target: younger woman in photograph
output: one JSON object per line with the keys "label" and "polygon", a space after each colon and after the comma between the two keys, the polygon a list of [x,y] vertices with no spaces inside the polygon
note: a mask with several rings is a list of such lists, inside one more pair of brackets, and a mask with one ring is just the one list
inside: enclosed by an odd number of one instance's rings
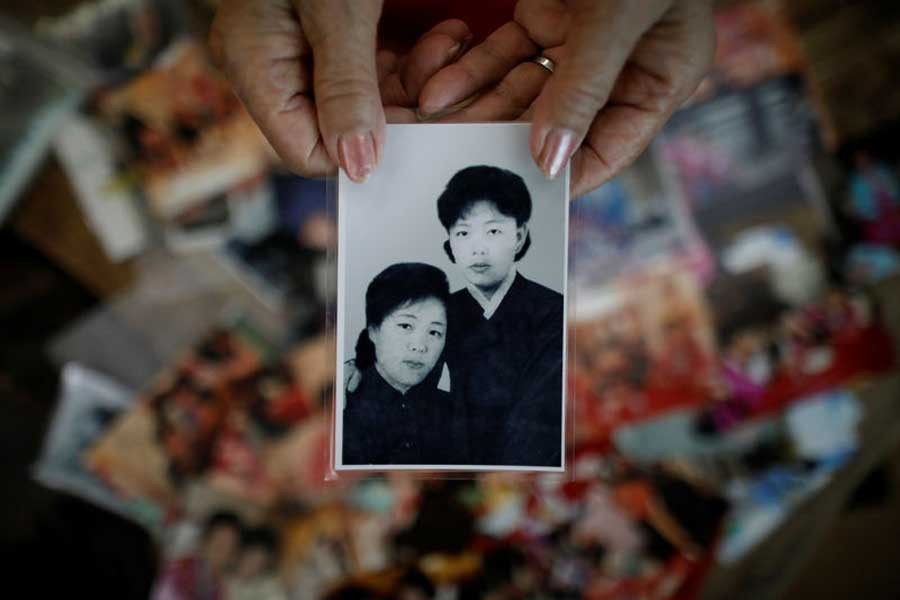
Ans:
{"label": "younger woman in photograph", "polygon": [[451,295],[449,306],[450,323],[446,354],[453,396],[461,399],[466,413],[470,465],[561,466],[563,397],[562,382],[563,336],[563,295],[523,276],[516,266],[532,245],[529,226],[532,210],[532,199],[522,177],[508,170],[485,165],[463,168],[451,178],[437,202],[438,216],[449,237],[443,247],[468,284]]}

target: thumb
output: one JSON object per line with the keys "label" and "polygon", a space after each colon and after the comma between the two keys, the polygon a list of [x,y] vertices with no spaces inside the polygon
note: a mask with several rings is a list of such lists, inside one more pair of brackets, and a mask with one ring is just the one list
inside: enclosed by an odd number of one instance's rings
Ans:
{"label": "thumb", "polygon": [[671,1],[660,0],[637,2],[630,0],[597,1],[593,0],[574,1],[570,3],[572,14],[571,23],[565,43],[565,59],[558,66],[534,105],[534,116],[530,139],[530,149],[537,164],[549,178],[556,177],[582,142],[597,114],[607,102],[619,74],[640,38],[663,14]]}
{"label": "thumb", "polygon": [[381,0],[295,0],[295,4],[304,31],[312,49],[313,61],[313,89],[318,121],[323,143],[330,157],[340,165],[351,179],[358,182],[364,181],[375,169],[384,143],[385,118],[379,92],[376,63],[376,45],[377,25],[381,10]]}

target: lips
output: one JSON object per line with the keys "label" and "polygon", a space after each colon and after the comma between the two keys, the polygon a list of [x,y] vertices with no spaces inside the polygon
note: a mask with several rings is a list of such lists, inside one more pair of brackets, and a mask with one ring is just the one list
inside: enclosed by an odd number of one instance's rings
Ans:
{"label": "lips", "polygon": [[469,269],[474,271],[478,273],[483,273],[490,269],[491,265],[487,263],[476,263],[469,266]]}
{"label": "lips", "polygon": [[403,363],[405,365],[409,368],[413,370],[420,370],[425,367],[425,363],[420,361],[408,360],[404,360]]}

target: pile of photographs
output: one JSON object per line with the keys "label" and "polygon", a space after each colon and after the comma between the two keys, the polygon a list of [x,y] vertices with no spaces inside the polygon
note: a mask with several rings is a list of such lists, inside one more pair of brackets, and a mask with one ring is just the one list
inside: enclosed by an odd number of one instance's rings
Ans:
{"label": "pile of photographs", "polygon": [[[270,311],[297,322],[309,318],[310,288],[322,296],[328,263],[325,250],[334,243],[335,221],[327,206],[325,181],[297,177],[276,164],[273,153],[223,75],[214,68],[205,46],[176,30],[165,34],[166,44],[141,59],[142,69],[126,79],[122,65],[104,72],[105,82],[80,114],[72,115],[60,129],[54,143],[58,158],[74,184],[77,199],[110,260],[119,262],[161,245],[179,254],[210,255]],[[45,23],[46,31],[77,48],[88,43],[74,35],[81,30],[74,23]],[[168,22],[152,2],[136,2],[132,19]],[[94,19],[125,18],[101,11]],[[88,47],[88,54],[107,52]]]}
{"label": "pile of photographs", "polygon": [[864,147],[853,155],[845,202],[828,194],[818,164],[822,162],[816,121],[802,76],[802,62],[784,26],[764,6],[748,4],[727,9],[717,16],[721,43],[713,72],[686,108],[676,113],[648,152],[613,182],[574,202],[572,230],[586,233],[572,245],[575,309],[569,320],[575,343],[570,355],[569,384],[576,414],[575,443],[590,440],[643,466],[665,466],[689,480],[720,492],[733,506],[718,544],[717,560],[728,564],[741,559],[788,517],[797,503],[822,487],[848,461],[859,445],[855,429],[866,409],[854,391],[860,383],[890,373],[896,365],[896,346],[886,330],[884,307],[871,284],[896,273],[896,242],[892,233],[898,186],[892,160]]}
{"label": "pile of photographs", "polygon": [[212,331],[137,395],[84,367],[66,367],[63,396],[36,473],[43,483],[85,497],[148,527],[162,546],[163,560],[155,597],[192,597],[204,593],[222,593],[232,597],[299,598],[328,597],[397,597],[407,590],[475,599],[493,593],[527,595],[537,593],[571,594],[588,589],[595,598],[617,598],[630,593],[670,595],[697,584],[728,504],[718,494],[660,466],[641,466],[585,446],[572,456],[571,475],[486,473],[475,479],[424,479],[408,472],[357,474],[326,482],[331,463],[328,410],[333,378],[334,343],[324,336],[312,338],[284,353],[275,352],[248,323],[240,322]]}
{"label": "pile of photographs", "polygon": [[[761,7],[737,5],[717,17],[723,39],[713,74],[643,156],[616,179],[558,211],[562,196],[511,217],[490,200],[441,213],[437,198],[464,169],[514,159],[491,143],[459,146],[459,165],[417,158],[428,167],[401,182],[419,204],[420,220],[396,193],[365,203],[373,213],[347,211],[341,219],[394,219],[393,228],[359,227],[351,248],[361,259],[349,266],[337,304],[350,306],[345,332],[326,333],[316,314],[286,345],[273,343],[248,321],[230,321],[206,335],[135,392],[84,367],[67,366],[60,403],[35,475],[45,484],[79,495],[146,526],[160,543],[163,559],[154,597],[298,598],[695,598],[712,564],[739,560],[850,459],[859,445],[855,427],[866,410],[853,385],[894,369],[894,347],[867,283],[889,272],[883,254],[847,255],[847,269],[829,269],[835,236],[853,222],[865,243],[889,249],[899,188],[892,160],[860,155],[845,212],[835,217],[815,169],[816,127],[795,48],[774,16]],[[554,421],[553,444],[564,453],[534,470],[535,463],[467,457],[425,465],[485,471],[464,476],[422,477],[396,460],[354,462],[335,456],[358,337],[368,330],[365,287],[392,264],[420,260],[443,269],[453,297],[477,283],[494,265],[455,259],[465,245],[449,235],[480,216],[515,218],[515,254],[497,281],[522,281],[568,309],[565,358],[566,426]],[[134,185],[173,248],[215,245],[219,258],[269,306],[291,307],[319,281],[323,249],[333,247],[338,226],[329,215],[324,183],[279,174],[251,121],[195,42],[176,41],[138,56],[143,72],[98,96],[91,119],[125,137],[108,190]],[[423,377],[443,394],[445,374],[436,358]],[[470,384],[450,363],[450,386]],[[517,164],[533,167],[525,143]],[[432,151],[448,156],[450,146],[432,143]],[[568,244],[569,274],[560,268]],[[422,372],[425,359],[406,365]]]}

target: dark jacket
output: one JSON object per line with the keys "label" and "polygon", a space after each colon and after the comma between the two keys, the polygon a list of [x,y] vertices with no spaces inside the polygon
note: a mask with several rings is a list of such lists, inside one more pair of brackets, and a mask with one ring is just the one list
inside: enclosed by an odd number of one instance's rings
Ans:
{"label": "dark jacket", "polygon": [[348,394],[343,414],[343,463],[348,465],[459,464],[461,449],[465,447],[462,415],[452,404],[450,395],[436,388],[442,363],[438,363],[436,376],[430,376],[403,394],[387,384],[374,367],[364,370],[360,384],[354,392]]}
{"label": "dark jacket", "polygon": [[485,320],[482,308],[466,288],[451,295],[448,319],[449,331],[445,355],[450,371],[452,392],[464,407],[468,437],[468,464],[482,465],[561,466],[563,394],[562,389],[563,327],[563,296],[518,274],[492,318]]}

